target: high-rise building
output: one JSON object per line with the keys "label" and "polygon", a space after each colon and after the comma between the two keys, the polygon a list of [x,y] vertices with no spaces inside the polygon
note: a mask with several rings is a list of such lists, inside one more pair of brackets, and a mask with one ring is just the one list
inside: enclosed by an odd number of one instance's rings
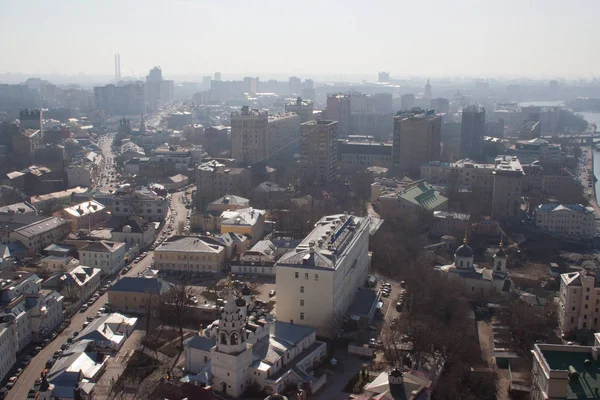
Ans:
{"label": "high-rise building", "polygon": [[517,157],[513,156],[499,156],[495,161],[495,167],[493,172],[494,180],[492,206],[492,216],[497,219],[512,218],[517,217],[520,210],[521,197],[522,193],[522,179],[525,174]]}
{"label": "high-rise building", "polygon": [[326,184],[330,182],[334,179],[337,165],[337,141],[336,137],[337,127],[337,122],[328,120],[312,120],[301,125],[300,153],[301,157],[301,169],[304,180],[314,182],[318,184]]}
{"label": "high-rise building", "polygon": [[462,113],[461,135],[460,146],[461,157],[466,158],[471,158],[477,160],[481,158],[483,141],[483,137],[485,132],[485,111],[484,107],[476,105],[472,105],[463,108]]}
{"label": "high-rise building", "polygon": [[350,134],[351,103],[351,98],[349,94],[338,94],[327,95],[327,103],[325,113],[325,119],[334,121],[338,121],[338,136],[346,136]]}
{"label": "high-rise building", "polygon": [[43,126],[42,122],[43,118],[43,109],[21,109],[19,113],[19,125],[20,129],[30,129],[43,130]]}
{"label": "high-rise building", "polygon": [[220,81],[222,80],[221,73],[219,72],[215,72],[214,75],[214,80],[216,81]]}
{"label": "high-rise building", "polygon": [[440,158],[440,151],[441,129],[442,121],[441,116],[435,114],[434,110],[428,110],[414,109],[411,111],[399,112],[394,119],[393,148],[393,165],[400,171],[415,175],[419,174],[422,165]]}
{"label": "high-rise building", "polygon": [[437,112],[435,113],[443,114],[447,114],[449,111],[449,102],[447,99],[443,98],[436,98],[431,100],[431,108],[435,110]]}
{"label": "high-rise building", "polygon": [[292,94],[301,94],[302,92],[302,83],[300,78],[293,76],[291,77],[290,77],[288,81],[289,85],[289,93]]}
{"label": "high-rise building", "polygon": [[400,100],[401,104],[401,110],[408,110],[412,109],[415,105],[415,95],[410,93],[401,96]]}
{"label": "high-rise building", "polygon": [[304,100],[300,97],[298,97],[295,102],[285,104],[285,112],[294,112],[300,116],[301,124],[315,119],[313,115],[314,107],[313,103],[309,101]]}
{"label": "high-rise building", "polygon": [[136,83],[128,84],[120,86],[116,86],[111,84],[101,87],[94,87],[94,96],[97,109],[105,111],[108,115],[137,115],[144,114],[146,109],[145,105],[146,101],[145,90],[145,86],[141,81]]}
{"label": "high-rise building", "polygon": [[161,67],[153,67],[150,71],[146,78],[146,99],[149,107],[154,110],[157,109],[160,104],[172,100],[174,92],[174,82],[171,80],[167,80],[163,79]]}
{"label": "high-rise building", "polygon": [[431,98],[432,96],[432,92],[431,87],[430,80],[428,79],[426,84],[424,88],[424,97],[427,98]]}
{"label": "high-rise building", "polygon": [[262,111],[244,106],[240,112],[232,112],[231,117],[232,155],[238,163],[251,164],[265,162],[295,141],[299,139],[300,125],[300,116],[294,113],[279,114],[270,116],[266,111]]}
{"label": "high-rise building", "polygon": [[258,77],[254,78],[250,77],[243,77],[244,92],[250,94],[254,94],[258,92],[259,81]]}
{"label": "high-rise building", "polygon": [[390,82],[390,76],[389,72],[379,72],[378,75],[378,82],[382,83],[386,83]]}
{"label": "high-rise building", "polygon": [[388,114],[393,112],[393,97],[391,93],[377,93],[372,95],[373,107],[373,111],[378,114]]}

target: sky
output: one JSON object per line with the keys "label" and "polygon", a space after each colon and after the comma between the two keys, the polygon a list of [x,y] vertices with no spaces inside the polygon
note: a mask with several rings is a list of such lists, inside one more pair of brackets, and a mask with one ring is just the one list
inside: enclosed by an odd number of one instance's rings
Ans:
{"label": "sky", "polygon": [[375,76],[378,71],[389,71],[393,77],[412,76],[482,76],[587,77],[597,74],[600,63],[600,39],[595,22],[600,18],[600,0],[321,0],[50,0],[0,0],[0,73],[114,75],[114,53],[121,54],[121,75],[145,76],[153,66],[161,66],[165,78],[176,76],[200,76],[220,71],[224,79],[243,76],[294,75],[305,77],[317,74],[350,74]]}

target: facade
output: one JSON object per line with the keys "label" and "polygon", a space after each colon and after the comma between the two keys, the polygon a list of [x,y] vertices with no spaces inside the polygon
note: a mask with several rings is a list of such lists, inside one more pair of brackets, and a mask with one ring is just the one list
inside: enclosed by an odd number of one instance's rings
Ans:
{"label": "facade", "polygon": [[326,355],[326,344],[316,340],[316,329],[278,321],[272,322],[247,316],[247,305],[250,300],[249,294],[237,299],[230,293],[220,318],[199,334],[188,339],[184,344],[185,364],[186,370],[196,374],[205,373],[213,378],[208,382],[217,390],[222,391],[235,398],[242,398],[245,391],[254,384],[267,393],[272,394],[281,392],[287,387],[308,381],[314,394],[326,381],[325,375],[316,378],[308,372],[320,364]]}
{"label": "facade", "polygon": [[240,196],[230,195],[226,195],[208,204],[206,208],[206,212],[200,212],[196,211],[191,214],[190,223],[190,227],[194,229],[199,229],[210,232],[215,232],[220,230],[220,216],[223,211],[233,211],[248,208],[250,203],[249,200]]}
{"label": "facade", "polygon": [[71,226],[69,221],[62,218],[51,217],[35,222],[16,229],[9,233],[10,243],[21,242],[26,249],[28,254],[32,255],[36,253],[40,253],[42,249],[49,245],[60,241],[68,235]]}
{"label": "facade", "polygon": [[107,211],[104,205],[94,200],[90,200],[64,209],[62,213],[65,219],[71,220],[71,230],[76,231],[81,229],[90,231],[103,225],[110,219],[110,215]]}
{"label": "facade", "polygon": [[510,155],[517,156],[522,164],[529,164],[538,161],[545,166],[561,166],[565,158],[560,144],[552,144],[545,140],[538,137],[527,140],[519,140],[512,146],[505,150],[505,154]]}
{"label": "facade", "polygon": [[69,256],[60,256],[50,255],[45,257],[40,260],[40,266],[49,272],[61,272],[68,271],[75,267],[79,266],[79,260],[73,257]]}
{"label": "facade", "polygon": [[81,186],[82,187],[92,187],[95,182],[95,166],[90,163],[81,163],[68,166],[66,170],[68,187],[73,188]]}
{"label": "facade", "polygon": [[565,273],[560,275],[560,287],[558,309],[558,315],[559,327],[561,334],[568,334],[583,330],[595,332],[600,331],[600,326],[599,322],[600,314],[599,304],[600,300],[600,277],[594,272],[584,270],[580,272]]}
{"label": "facade", "polygon": [[527,141],[535,139],[540,137],[541,131],[541,124],[539,120],[537,121],[526,121],[521,130],[519,134],[519,139]]}
{"label": "facade", "polygon": [[42,212],[49,213],[53,212],[59,209],[62,209],[68,206],[72,203],[73,194],[76,193],[80,194],[85,193],[87,189],[79,187],[63,191],[57,192],[34,196],[30,197],[30,203],[38,210]]}
{"label": "facade", "polygon": [[356,296],[357,289],[364,285],[366,278],[370,260],[368,248],[370,219],[366,217],[361,218],[346,214],[324,216],[316,223],[314,228],[294,250],[283,255],[276,263],[277,309],[277,320],[315,328],[319,335],[331,337],[336,333],[346,312]]}
{"label": "facade", "polygon": [[108,301],[111,305],[112,309],[120,312],[138,314],[143,315],[148,313],[148,307],[151,310],[157,310],[160,305],[160,295],[169,291],[170,286],[168,283],[157,278],[135,277],[123,277],[108,289]]}
{"label": "facade", "polygon": [[244,106],[240,112],[232,112],[231,118],[232,157],[238,162],[248,165],[267,161],[299,138],[300,124],[300,115],[293,113],[288,113],[276,115],[270,115],[266,112]]}
{"label": "facade", "polygon": [[51,289],[60,293],[69,302],[77,304],[81,304],[89,298],[100,288],[102,269],[83,266],[77,266],[69,271],[52,275],[52,276],[42,283],[42,287],[46,289]]}
{"label": "facade", "polygon": [[13,316],[9,315],[0,315],[0,380],[4,380],[6,378],[16,362],[16,353],[18,346],[16,342],[17,335],[15,333],[16,326],[13,322]]}
{"label": "facade", "polygon": [[146,113],[146,91],[143,82],[136,82],[134,83],[116,86],[111,84],[100,87],[94,87],[95,108],[101,110],[110,115],[141,115]]}
{"label": "facade", "polygon": [[252,245],[262,239],[265,233],[265,217],[266,211],[252,208],[247,208],[234,211],[226,211],[221,214],[220,230],[221,234],[230,233],[240,234],[246,236]]}
{"label": "facade", "polygon": [[327,184],[334,180],[337,168],[337,122],[326,120],[312,120],[301,125],[300,146],[300,160],[301,168],[304,179],[314,181],[320,184]]}
{"label": "facade", "polygon": [[460,141],[460,154],[462,158],[472,158],[476,160],[480,159],[482,155],[483,138],[485,134],[485,110],[483,106],[473,105],[462,108],[461,136]]}
{"label": "facade", "polygon": [[101,269],[103,275],[112,273],[121,269],[125,263],[125,243],[101,240],[103,241],[93,242],[79,249],[79,257],[81,265],[97,268]]}
{"label": "facade", "polygon": [[351,96],[348,94],[332,94],[327,96],[327,101],[324,118],[329,120],[338,122],[338,128],[337,133],[340,138],[348,135],[351,133],[350,125],[351,115]]}
{"label": "facade", "polygon": [[429,234],[439,236],[450,235],[459,237],[465,232],[469,232],[471,228],[470,215],[468,214],[443,211],[433,211],[433,220],[430,226]]}
{"label": "facade", "polygon": [[600,362],[598,358],[598,348],[594,346],[581,346],[546,344],[534,344],[532,373],[531,400],[562,399],[581,399],[598,397],[595,393],[600,392],[600,380],[597,374],[587,372],[600,367]]}
{"label": "facade", "polygon": [[298,97],[295,102],[285,104],[285,113],[295,113],[299,115],[301,123],[305,123],[314,119],[313,113],[314,109],[314,104],[310,101],[302,100],[302,98]]}
{"label": "facade", "polygon": [[442,121],[441,116],[435,114],[435,110],[429,110],[425,111],[420,109],[417,111],[403,112],[399,113],[394,119],[393,148],[393,166],[400,171],[408,173],[412,175],[418,175],[422,165],[440,158],[441,132]]}
{"label": "facade", "polygon": [[198,166],[196,173],[196,182],[197,188],[195,196],[195,200],[197,209],[204,210],[209,203],[216,197],[221,197],[226,195],[247,196],[251,188],[251,171],[247,168],[235,168],[227,166],[215,160],[212,160]]}
{"label": "facade", "polygon": [[424,181],[402,190],[384,194],[378,198],[380,209],[380,214],[383,219],[389,219],[398,220],[410,224],[423,223],[430,224],[434,212],[439,211],[446,211],[448,208],[448,199],[435,190],[431,185]]}
{"label": "facade", "polygon": [[206,242],[199,238],[190,236],[189,237],[182,236],[175,237],[163,243],[155,249],[154,254],[155,268],[162,270],[189,271],[200,272],[211,272],[215,273],[219,272],[224,268],[225,256],[225,247],[212,243]]}
{"label": "facade", "polygon": [[376,166],[387,168],[392,166],[393,145],[389,143],[385,143],[350,139],[338,139],[337,144],[337,166],[341,169],[364,169],[369,167]]}
{"label": "facade", "polygon": [[160,193],[152,189],[146,188],[140,189],[124,189],[113,192],[108,192],[96,191],[74,196],[75,201],[84,201],[88,199],[93,199],[104,205],[111,214],[118,217],[136,215],[143,217],[152,221],[162,221],[166,216],[168,209],[168,195],[166,193]]}
{"label": "facade", "polygon": [[22,166],[31,164],[34,160],[35,151],[43,146],[43,134],[41,129],[25,129],[19,131],[19,133],[12,137],[12,145],[13,157],[17,164]]}
{"label": "facade", "polygon": [[597,230],[594,210],[590,207],[585,207],[579,204],[541,204],[535,210],[534,217],[535,225],[546,233],[560,238],[576,240],[590,240],[594,238]]}
{"label": "facade", "polygon": [[517,157],[509,156],[502,156],[495,159],[495,167],[493,172],[494,178],[494,182],[492,202],[492,216],[498,219],[505,218],[514,218],[518,217],[520,209],[522,192],[522,179],[525,174]]}
{"label": "facade", "polygon": [[116,227],[111,232],[111,241],[126,243],[129,247],[138,246],[138,248],[142,249],[150,245],[154,240],[156,233],[155,224],[148,220],[138,216],[131,216]]}
{"label": "facade", "polygon": [[467,296],[473,298],[484,299],[494,296],[506,294],[510,293],[512,289],[512,281],[508,278],[507,263],[507,256],[504,250],[502,240],[500,243],[499,249],[494,256],[494,260],[493,269],[480,268],[474,262],[474,252],[468,245],[466,235],[462,244],[456,251],[454,256],[455,260],[453,264],[435,267],[435,269],[441,273],[450,281],[456,284],[461,291]]}
{"label": "facade", "polygon": [[104,351],[119,351],[127,339],[135,329],[138,319],[129,317],[118,313],[111,313],[97,318],[81,331],[73,342],[92,341],[95,347]]}

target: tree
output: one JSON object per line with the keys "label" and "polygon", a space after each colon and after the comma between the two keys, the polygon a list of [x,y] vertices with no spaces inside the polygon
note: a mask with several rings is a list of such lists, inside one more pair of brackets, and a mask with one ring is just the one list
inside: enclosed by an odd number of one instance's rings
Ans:
{"label": "tree", "polygon": [[180,342],[180,352],[183,348],[183,341],[184,333],[183,329],[186,317],[189,312],[192,297],[194,296],[194,289],[184,284],[180,284],[176,285],[171,285],[165,293],[161,295],[161,300],[163,311],[172,318],[179,330]]}

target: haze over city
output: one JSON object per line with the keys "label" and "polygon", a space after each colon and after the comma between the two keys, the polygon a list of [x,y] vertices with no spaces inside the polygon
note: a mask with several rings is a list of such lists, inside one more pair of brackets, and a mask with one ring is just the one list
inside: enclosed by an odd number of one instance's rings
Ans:
{"label": "haze over city", "polygon": [[2,0],[0,4],[0,20],[4,31],[17,40],[2,40],[0,50],[5,56],[0,64],[0,73],[13,73],[111,75],[113,53],[122,54],[122,76],[143,76],[152,65],[159,65],[173,76],[188,79],[218,70],[230,78],[240,78],[245,74],[274,78],[288,74],[301,74],[316,77],[349,77],[355,80],[372,78],[372,71],[389,70],[396,76],[530,76],[557,77],[592,76],[600,62],[595,20],[600,10],[600,3],[593,0],[564,1],[560,0],[458,1],[434,0],[425,2],[388,0],[373,2],[350,0],[342,2],[309,0],[300,2],[179,0],[166,2],[154,0],[124,2],[116,0],[99,1],[37,0],[17,2]]}
{"label": "haze over city", "polygon": [[439,0],[419,1],[131,0],[0,0],[0,239],[0,400],[548,400],[599,399],[600,383],[600,89],[597,23],[600,0]]}

